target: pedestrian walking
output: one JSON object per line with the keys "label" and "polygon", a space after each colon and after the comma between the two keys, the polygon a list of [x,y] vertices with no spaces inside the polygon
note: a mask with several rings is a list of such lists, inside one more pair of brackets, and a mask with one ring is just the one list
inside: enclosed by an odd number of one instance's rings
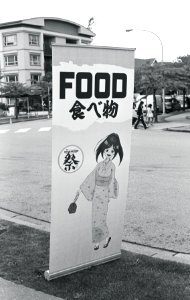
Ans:
{"label": "pedestrian walking", "polygon": [[153,125],[153,117],[152,104],[149,104],[147,108],[147,125]]}
{"label": "pedestrian walking", "polygon": [[137,127],[141,121],[142,125],[143,123],[144,129],[147,129],[147,126],[144,121],[143,110],[143,106],[144,102],[142,101],[141,101],[138,107],[137,113],[138,117],[136,123],[135,121],[134,129],[137,129]]}

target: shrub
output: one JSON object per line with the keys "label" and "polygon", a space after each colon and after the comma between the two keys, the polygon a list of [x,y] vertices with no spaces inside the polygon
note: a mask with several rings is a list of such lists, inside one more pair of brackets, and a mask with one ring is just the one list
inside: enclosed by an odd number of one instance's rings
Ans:
{"label": "shrub", "polygon": [[4,103],[0,102],[0,109],[4,110],[4,111],[8,110],[8,106]]}

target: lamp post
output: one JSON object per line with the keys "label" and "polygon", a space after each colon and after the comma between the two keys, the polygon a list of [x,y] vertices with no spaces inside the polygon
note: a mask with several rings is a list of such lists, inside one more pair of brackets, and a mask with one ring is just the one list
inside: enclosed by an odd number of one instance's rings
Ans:
{"label": "lamp post", "polygon": [[[150,33],[157,37],[161,45],[161,60],[162,66],[164,62],[163,53],[163,44],[159,36],[155,33],[151,31],[142,29],[127,29],[124,31],[129,32],[134,31],[134,30],[146,32]],[[162,88],[162,92],[163,106],[163,114],[165,114],[165,90],[166,89]]]}

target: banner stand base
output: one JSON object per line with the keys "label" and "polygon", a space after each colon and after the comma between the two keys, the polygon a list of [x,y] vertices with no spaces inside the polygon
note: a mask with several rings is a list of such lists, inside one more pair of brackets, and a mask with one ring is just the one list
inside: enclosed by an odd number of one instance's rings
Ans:
{"label": "banner stand base", "polygon": [[50,273],[49,270],[45,271],[44,274],[45,279],[48,281],[64,276],[80,271],[86,269],[96,266],[100,264],[107,263],[107,262],[115,260],[120,259],[121,255],[121,253],[120,253],[107,257],[100,260],[90,262],[86,264],[81,265],[71,268],[61,271],[56,272],[54,273]]}

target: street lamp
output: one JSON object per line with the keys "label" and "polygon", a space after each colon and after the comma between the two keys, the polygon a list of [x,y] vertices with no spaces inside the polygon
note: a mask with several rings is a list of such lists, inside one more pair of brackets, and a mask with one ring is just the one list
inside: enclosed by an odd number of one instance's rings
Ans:
{"label": "street lamp", "polygon": [[[163,44],[159,36],[155,33],[151,31],[142,29],[127,29],[124,31],[129,32],[136,30],[150,33],[157,37],[160,42],[161,46],[161,61],[162,65],[164,63],[163,54]],[[166,89],[162,88],[162,92],[163,106],[163,114],[165,114],[165,90]]]}

